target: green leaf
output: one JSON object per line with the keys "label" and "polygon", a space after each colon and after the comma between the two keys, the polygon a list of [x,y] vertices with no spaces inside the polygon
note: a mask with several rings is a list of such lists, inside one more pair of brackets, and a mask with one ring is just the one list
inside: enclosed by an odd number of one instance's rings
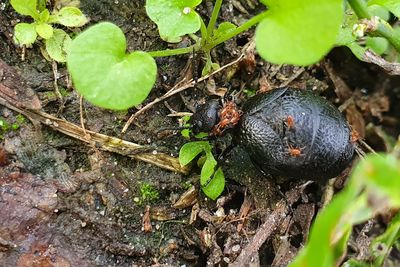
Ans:
{"label": "green leaf", "polygon": [[213,200],[220,196],[224,189],[225,185],[225,178],[223,172],[221,168],[218,168],[214,175],[212,179],[208,184],[207,186],[203,187],[202,186],[202,190],[206,196]]}
{"label": "green leaf", "polygon": [[39,18],[39,13],[36,8],[36,0],[10,0],[10,2],[12,6],[18,13],[22,15],[26,15],[30,16],[36,20]]}
{"label": "green leaf", "polygon": [[82,14],[81,10],[75,7],[64,7],[58,12],[57,17],[57,21],[58,23],[68,27],[78,27],[82,26],[88,22],[88,19]]}
{"label": "green leaf", "polygon": [[124,34],[118,26],[108,22],[103,22],[91,27],[79,35],[72,41],[67,58],[67,67],[71,74],[76,89],[81,94],[90,102],[101,107],[116,110],[124,110],[140,103],[147,97],[156,79],[157,67],[153,58],[148,54],[141,51],[137,51],[127,55],[126,53],[126,40]]}
{"label": "green leaf", "polygon": [[371,15],[380,17],[382,19],[386,21],[388,21],[390,17],[390,13],[389,12],[385,7],[377,5],[373,4],[375,5],[369,5],[368,7],[368,11],[369,11]]}
{"label": "green leaf", "polygon": [[52,26],[46,23],[39,23],[38,25],[37,23],[35,28],[39,36],[43,38],[44,39],[48,39],[52,37],[53,35],[53,30]]}
{"label": "green leaf", "polygon": [[15,25],[14,32],[14,38],[15,42],[21,45],[27,45],[32,44],[36,41],[37,35],[34,24],[22,23],[17,23],[19,24]]}
{"label": "green leaf", "polygon": [[376,53],[379,55],[382,55],[389,47],[389,43],[387,40],[387,39],[380,37],[369,37],[369,35],[366,39],[366,47],[370,48]]}
{"label": "green leaf", "polygon": [[[381,208],[387,199],[389,205],[393,207],[400,207],[400,161],[391,155],[372,155],[358,165],[353,174],[352,178],[359,183],[365,183],[369,194],[374,196],[375,200],[379,202]],[[384,198],[383,200],[379,198]]]}
{"label": "green leaf", "polygon": [[201,3],[201,0],[188,0],[184,1],[180,0],[146,0],[146,11],[151,20],[157,24],[161,38],[168,42],[178,42],[181,40],[181,36],[188,34],[197,32],[200,28],[201,22],[200,16],[194,11],[195,7]]}
{"label": "green leaf", "polygon": [[66,62],[66,60],[68,49],[71,43],[71,39],[66,32],[60,29],[54,29],[54,33],[52,37],[46,40],[45,45],[46,43],[46,50],[50,57],[56,61],[59,62]]}
{"label": "green leaf", "polygon": [[236,29],[238,27],[232,23],[228,22],[222,22],[218,27],[218,28],[213,31],[213,35],[212,37],[213,39],[217,39],[223,35],[226,34],[231,31]]}
{"label": "green leaf", "polygon": [[370,0],[369,2],[368,0],[368,5],[378,5],[383,6],[389,10],[391,12],[397,17],[400,18],[400,1],[398,0]]}
{"label": "green leaf", "polygon": [[334,46],[343,17],[343,0],[305,0],[301,1],[285,0],[276,1],[270,0],[261,1],[267,5],[269,14],[258,26],[256,32],[256,47],[262,57],[272,63],[281,64],[285,63],[299,65],[309,65],[318,62]]}
{"label": "green leaf", "polygon": [[389,255],[391,247],[393,246],[395,242],[399,240],[400,236],[400,213],[398,213],[392,220],[387,228],[383,234],[375,238],[372,242],[371,246],[372,250],[372,254],[374,255],[375,259],[373,266],[382,266],[387,256]]}
{"label": "green leaf", "polygon": [[182,166],[189,164],[197,155],[204,151],[211,151],[211,147],[208,141],[196,141],[196,142],[192,142],[184,144],[181,148],[179,154],[179,161]]}
{"label": "green leaf", "polygon": [[200,177],[200,184],[201,186],[205,186],[209,183],[210,179],[214,173],[215,171],[215,167],[217,166],[217,162],[213,156],[211,152],[207,152],[206,155],[206,160],[203,166],[202,167]]}
{"label": "green leaf", "polygon": [[40,13],[39,17],[39,21],[43,23],[46,23],[48,20],[50,16],[50,14],[48,10],[46,9],[45,9]]}

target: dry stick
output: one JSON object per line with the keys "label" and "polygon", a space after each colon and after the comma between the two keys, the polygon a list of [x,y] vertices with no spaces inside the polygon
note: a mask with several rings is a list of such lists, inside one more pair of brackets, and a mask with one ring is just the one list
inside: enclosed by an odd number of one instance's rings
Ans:
{"label": "dry stick", "polygon": [[89,137],[90,139],[90,135],[87,134],[85,126],[84,122],[85,123],[83,115],[83,97],[81,94],[79,97],[79,102],[80,120],[81,128],[82,128],[84,135],[84,137],[88,139]]}
{"label": "dry stick", "polygon": [[60,105],[59,109],[57,113],[57,115],[61,114],[64,108],[64,101],[61,92],[59,91],[58,84],[58,70],[57,63],[56,61],[52,61],[52,67],[54,82],[53,82],[55,94],[58,99],[60,103]]}
{"label": "dry stick", "polygon": [[158,166],[165,169],[186,174],[190,170],[186,167],[180,165],[178,159],[163,153],[146,153],[145,151],[149,150],[149,147],[143,146],[127,141],[121,139],[87,130],[85,131],[78,126],[65,120],[57,118],[45,112],[25,109],[17,107],[0,96],[0,104],[18,112],[26,116],[31,120],[40,122],[47,125],[53,129],[98,148],[103,150],[120,154]]}
{"label": "dry stick", "polygon": [[241,252],[234,262],[228,266],[248,266],[260,248],[271,235],[276,231],[283,221],[289,212],[289,206],[296,202],[299,197],[307,184],[307,183],[299,187],[294,188],[287,193],[288,196],[286,200],[284,199],[280,200],[276,205],[275,209],[269,214],[264,223],[260,226],[250,242]]}
{"label": "dry stick", "polygon": [[239,62],[244,56],[243,52],[237,59],[227,64],[215,71],[209,74],[198,79],[197,82],[192,79],[188,81],[188,82],[181,86],[176,88],[175,86],[165,94],[161,97],[155,99],[151,102],[146,105],[130,117],[126,124],[124,126],[121,132],[122,132],[123,135],[127,130],[135,118],[136,118],[145,111],[149,109],[154,105],[168,98],[189,88],[190,88],[194,87],[196,83],[201,82],[205,80],[219,72]]}
{"label": "dry stick", "polygon": [[285,87],[287,86],[302,74],[305,70],[306,69],[302,67],[300,68],[287,80],[280,85],[280,87]]}

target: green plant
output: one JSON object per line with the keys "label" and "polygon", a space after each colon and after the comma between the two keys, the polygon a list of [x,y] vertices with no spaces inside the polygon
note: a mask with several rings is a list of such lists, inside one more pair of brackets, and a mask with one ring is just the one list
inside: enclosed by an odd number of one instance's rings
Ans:
{"label": "green plant", "polygon": [[397,55],[400,51],[400,33],[397,28],[394,28],[387,22],[390,17],[390,13],[399,18],[400,16],[400,1],[386,0],[371,0],[367,1],[361,0],[348,0],[349,5],[346,7],[344,20],[336,41],[337,46],[347,46],[359,60],[364,60],[364,56],[367,49],[370,49],[379,55],[388,54],[392,51]]}
{"label": "green plant", "polygon": [[[314,63],[321,59],[334,45],[343,16],[342,7],[342,0],[309,0],[297,1],[287,0],[273,1],[263,0],[262,3],[268,6],[267,10],[251,18],[239,27],[229,22],[223,22],[216,26],[222,0],[216,0],[211,17],[207,25],[194,9],[202,2],[198,0],[179,1],[175,0],[146,0],[146,11],[150,18],[157,24],[160,35],[164,40],[171,42],[178,42],[182,36],[187,34],[196,42],[188,47],[146,52],[135,51],[128,56],[125,55],[125,42],[118,27],[109,23],[100,23],[88,29],[73,41],[68,56],[68,68],[71,73],[76,89],[89,101],[102,107],[116,110],[123,109],[139,104],[148,94],[155,82],[156,68],[152,58],[199,52],[203,54],[205,59],[203,75],[219,67],[212,60],[210,51],[218,45],[245,31],[259,23],[256,32],[256,45],[261,56],[274,63],[288,63],[300,65],[306,65]],[[118,41],[112,43],[105,37],[108,31],[112,31]],[[109,58],[113,61],[112,67],[108,67],[105,63]],[[115,82],[111,85],[106,77],[113,76]],[[100,66],[93,69],[93,60]],[[130,73],[133,77],[127,79],[126,73]],[[194,34],[200,30],[200,37]],[[119,71],[112,72],[115,68]],[[324,19],[329,16],[329,20]]]}
{"label": "green plant", "polygon": [[[400,208],[400,161],[393,155],[370,155],[359,163],[354,170],[345,188],[338,194],[334,198],[328,206],[320,212],[310,232],[308,243],[293,262],[289,265],[290,267],[305,266],[338,266],[346,252],[347,242],[354,225],[361,223],[390,208],[396,209]],[[371,255],[371,263],[361,262],[352,259],[346,262],[343,266],[382,266],[384,260],[394,243],[399,240],[400,234],[400,213],[393,218],[385,233],[375,239],[372,244],[370,249]]]}
{"label": "green plant", "polygon": [[[361,60],[367,48],[371,48],[381,54],[393,47],[398,53],[400,49],[400,33],[391,27],[386,21],[389,17],[389,11],[397,17],[400,12],[400,2],[391,0],[371,0],[367,3],[363,0],[347,0],[351,7],[344,8],[343,0],[303,0],[299,1],[285,0],[260,0],[268,9],[253,17],[238,27],[230,22],[223,22],[216,26],[222,0],[216,0],[211,17],[207,25],[195,10],[202,0],[146,0],[146,13],[157,25],[161,39],[170,42],[179,42],[182,36],[188,34],[194,41],[193,45],[181,48],[146,52],[134,52],[128,56],[124,55],[125,50],[124,39],[116,26],[112,27],[109,23],[101,23],[89,29],[74,40],[69,55],[68,66],[77,90],[93,104],[110,109],[126,109],[142,102],[148,94],[155,82],[156,67],[152,57],[163,57],[198,52],[204,55],[205,63],[203,75],[220,67],[212,61],[210,50],[218,45],[258,24],[255,35],[257,50],[264,59],[277,64],[287,63],[298,65],[308,65],[317,62],[334,46],[348,46]],[[115,43],[107,41],[104,35],[109,30],[113,31],[119,40]],[[106,78],[104,86],[100,86],[104,80],[104,76],[116,75],[118,83],[111,85]],[[108,67],[103,63],[110,57],[113,61],[113,67]],[[94,58],[100,67],[92,69]],[[127,80],[127,72],[134,76]],[[99,48],[86,44],[99,44]],[[132,95],[131,100],[127,99],[126,94]],[[200,30],[200,37],[194,34]],[[366,33],[371,36],[363,38]],[[101,45],[106,40],[107,45]],[[119,71],[112,72],[113,68]],[[90,70],[90,75],[85,71]],[[144,83],[139,82],[142,78]]]}
{"label": "green plant", "polygon": [[0,117],[0,140],[3,139],[3,135],[8,132],[11,131],[15,131],[19,129],[21,125],[25,123],[25,118],[20,114],[16,116],[15,122],[10,124],[8,121]]}
{"label": "green plant", "polygon": [[140,186],[141,202],[151,202],[156,201],[159,197],[158,191],[150,184],[148,183],[141,183]]}
{"label": "green plant", "polygon": [[64,7],[51,13],[46,7],[46,1],[42,0],[10,0],[10,2],[15,11],[22,15],[30,16],[35,21],[31,23],[19,23],[15,25],[14,38],[15,42],[20,45],[32,45],[39,37],[43,39],[45,43],[46,51],[53,60],[60,62],[66,62],[66,54],[71,41],[71,39],[64,30],[53,28],[52,24],[59,24],[66,27],[80,27],[87,23],[87,19],[77,7]]}
{"label": "green plant", "polygon": [[184,144],[181,148],[179,154],[179,161],[181,165],[186,165],[193,161],[198,155],[202,155],[198,162],[201,166],[200,183],[202,190],[206,196],[213,200],[214,200],[223,192],[225,185],[225,180],[223,172],[219,166],[216,170],[217,162],[212,153],[212,148],[209,142],[205,141],[196,141]]}

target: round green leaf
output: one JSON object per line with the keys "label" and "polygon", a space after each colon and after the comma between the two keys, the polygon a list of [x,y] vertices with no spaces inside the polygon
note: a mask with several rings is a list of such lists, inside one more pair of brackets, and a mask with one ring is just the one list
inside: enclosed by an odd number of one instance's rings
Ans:
{"label": "round green leaf", "polygon": [[23,23],[19,23],[15,26],[14,33],[14,39],[18,44],[23,45],[33,44],[35,41],[37,37],[37,35],[34,24]]}
{"label": "round green leaf", "polygon": [[45,45],[46,43],[46,50],[50,57],[56,61],[61,62],[66,62],[66,58],[68,49],[71,42],[71,39],[66,32],[60,29],[54,29],[54,33],[52,37],[46,40]]}
{"label": "round green leaf", "polygon": [[75,7],[63,7],[59,12],[57,16],[57,22],[65,26],[70,27],[78,27],[82,26],[88,22],[88,19],[82,14],[81,10]]}
{"label": "round green leaf", "polygon": [[36,28],[35,28],[39,36],[43,38],[44,39],[48,39],[52,37],[53,35],[53,29],[49,24],[45,23],[38,23],[40,24],[36,24]]}
{"label": "round green leaf", "polygon": [[274,1],[270,0],[261,1],[269,6],[269,15],[258,26],[256,32],[256,43],[257,49],[263,58],[273,63],[280,64],[285,63],[299,65],[310,65],[320,60],[334,45],[342,21],[343,13],[343,0],[303,0],[299,1],[287,0]]}
{"label": "round green leaf", "polygon": [[194,11],[195,7],[201,3],[201,0],[188,0],[184,1],[180,0],[146,0],[146,11],[151,20],[157,24],[161,38],[168,42],[178,42],[181,40],[181,36],[196,32],[200,29],[201,19],[199,15]]}
{"label": "round green leaf", "polygon": [[108,22],[103,22],[91,27],[76,37],[71,43],[67,57],[67,66],[73,80],[76,89],[81,94],[90,102],[101,107],[116,110],[124,110],[140,103],[147,97],[156,79],[157,67],[155,61],[149,54],[139,51],[126,55],[126,42],[124,34],[118,26]]}

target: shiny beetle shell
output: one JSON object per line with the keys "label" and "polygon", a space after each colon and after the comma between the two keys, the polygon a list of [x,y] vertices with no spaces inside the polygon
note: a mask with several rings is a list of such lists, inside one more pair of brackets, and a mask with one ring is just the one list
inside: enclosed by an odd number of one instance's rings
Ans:
{"label": "shiny beetle shell", "polygon": [[344,117],[336,107],[322,97],[316,95],[309,91],[289,88],[280,88],[253,97],[245,103],[241,120],[237,129],[236,140],[249,154],[251,159],[265,172],[302,179],[321,179],[334,177],[340,174],[348,165],[353,158],[354,150],[354,145],[351,141],[351,131]]}

